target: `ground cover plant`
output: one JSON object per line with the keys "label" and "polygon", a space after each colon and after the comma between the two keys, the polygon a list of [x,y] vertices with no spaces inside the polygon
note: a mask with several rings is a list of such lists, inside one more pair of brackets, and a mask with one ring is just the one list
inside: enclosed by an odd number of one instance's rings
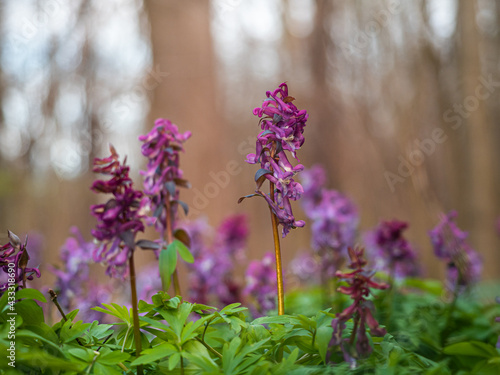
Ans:
{"label": "ground cover plant", "polygon": [[[235,275],[235,266],[244,264],[249,232],[245,215],[228,216],[215,231],[202,219],[186,223],[180,217],[190,209],[181,199],[181,189],[190,187],[180,167],[184,144],[191,136],[166,119],[158,119],[149,133],[140,137],[147,162],[142,190],[129,178],[129,166],[112,145],[109,156],[94,161],[94,172],[105,177],[94,182],[91,189],[109,200],[90,208],[97,223],[88,241],[76,228],[61,249],[62,267],[51,268],[58,281],[46,290],[30,289],[30,282],[44,277],[30,259],[30,242],[9,231],[9,241],[0,247],[1,278],[0,283],[0,373],[5,374],[324,374],[500,374],[500,305],[494,302],[495,288],[480,283],[482,259],[467,241],[467,234],[455,224],[456,212],[445,213],[428,233],[436,256],[446,268],[445,282],[424,278],[417,251],[404,235],[410,224],[397,220],[385,221],[360,236],[358,208],[345,194],[326,188],[326,174],[320,166],[305,168],[298,159],[308,118],[307,112],[297,108],[284,82],[276,90],[267,92],[262,106],[254,109],[261,129],[256,138],[256,151],[246,156],[248,164],[257,164],[254,192],[240,198],[263,198],[254,204],[268,204],[274,251],[248,263],[245,282]],[[298,255],[289,265],[282,264],[281,248],[291,230],[308,226],[312,233],[311,251]],[[139,272],[133,261],[137,251],[154,251],[157,262]],[[91,263],[103,263],[110,282],[101,284],[91,275]],[[188,269],[188,283],[181,285],[177,268],[182,260]],[[306,219],[295,219],[292,202],[300,200]],[[149,224],[158,233],[155,239],[145,239],[141,234]],[[53,322],[51,310],[57,310],[58,318]]]}

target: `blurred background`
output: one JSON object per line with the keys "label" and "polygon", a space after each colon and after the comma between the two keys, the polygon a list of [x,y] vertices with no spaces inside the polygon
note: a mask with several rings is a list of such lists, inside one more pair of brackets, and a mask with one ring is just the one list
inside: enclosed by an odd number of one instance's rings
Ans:
{"label": "blurred background", "polygon": [[[435,260],[427,232],[437,224],[439,213],[457,209],[459,226],[470,233],[470,243],[484,258],[486,280],[500,277],[500,256],[497,224],[500,186],[500,128],[494,125],[500,116],[500,0],[359,0],[355,1],[291,0],[216,0],[208,1],[142,0],[71,0],[2,0],[0,7],[0,241],[7,242],[7,228],[20,235],[32,233],[42,250],[42,264],[57,263],[58,250],[75,224],[88,240],[95,222],[88,209],[99,198],[88,189],[94,178],[91,172],[92,158],[107,156],[110,141],[121,156],[127,156],[137,187],[143,182],[137,171],[145,167],[137,137],[148,132],[157,117],[169,118],[183,131],[193,131],[180,164],[194,188],[182,192],[182,198],[191,206],[190,218],[205,216],[214,227],[230,213],[248,213],[252,234],[247,259],[256,259],[273,248],[268,209],[262,200],[248,200],[238,205],[238,197],[253,192],[256,167],[244,162],[246,154],[253,151],[260,127],[252,109],[261,105],[266,93],[286,81],[299,109],[307,109],[310,117],[305,131],[306,141],[298,156],[306,167],[321,163],[328,171],[328,186],[353,198],[361,213],[360,233],[372,228],[381,220],[398,219],[411,222],[406,235],[415,244],[428,276],[442,277],[445,265]],[[298,252],[309,247],[310,236],[308,228],[294,230],[282,243],[286,263]],[[305,219],[298,203],[294,209],[298,219]]]}

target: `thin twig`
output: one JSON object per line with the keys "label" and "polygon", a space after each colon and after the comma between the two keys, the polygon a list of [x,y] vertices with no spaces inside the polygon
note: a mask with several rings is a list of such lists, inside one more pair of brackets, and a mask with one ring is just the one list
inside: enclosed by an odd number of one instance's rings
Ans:
{"label": "thin twig", "polygon": [[[49,289],[48,292],[50,296],[52,302],[54,303],[62,317],[65,322],[69,321],[68,320],[68,319],[62,308],[57,300],[57,294],[51,289]],[[80,338],[76,338],[77,343],[81,346],[84,346],[80,340],[78,339]]]}

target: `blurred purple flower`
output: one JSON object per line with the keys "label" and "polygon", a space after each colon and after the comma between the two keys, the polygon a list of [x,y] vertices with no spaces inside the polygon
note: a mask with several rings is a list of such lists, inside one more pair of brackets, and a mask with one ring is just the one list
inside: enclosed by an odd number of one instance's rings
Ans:
{"label": "blurred purple flower", "polygon": [[[382,283],[378,283],[372,280],[374,272],[363,269],[367,263],[364,257],[364,250],[361,248],[349,248],[348,251],[351,262],[348,267],[354,271],[345,273],[337,271],[336,276],[348,282],[348,286],[339,286],[338,291],[351,297],[353,303],[340,313],[338,313],[331,323],[334,330],[329,346],[330,349],[335,346],[340,345],[345,357],[352,358],[359,358],[368,356],[372,350],[366,334],[366,324],[370,329],[370,334],[378,336],[382,336],[386,334],[386,330],[380,327],[378,323],[373,316],[374,308],[373,302],[367,299],[371,292],[370,289],[387,289],[389,285]],[[342,339],[342,332],[345,327],[345,323],[350,319],[354,319],[355,325],[351,334],[356,340],[355,348],[349,347],[349,343]],[[354,342],[352,336],[350,342]]]}
{"label": "blurred purple flower", "polygon": [[114,197],[104,204],[93,205],[91,208],[92,214],[97,220],[96,228],[92,230],[92,234],[100,243],[93,252],[93,261],[105,263],[107,267],[106,273],[113,277],[125,277],[128,273],[128,260],[135,247],[135,236],[137,232],[145,230],[142,222],[143,216],[140,211],[140,201],[143,196],[142,192],[133,189],[131,180],[129,176],[129,167],[120,163],[115,149],[110,145],[111,156],[101,159],[95,158],[93,171],[99,173],[112,176],[108,181],[96,180],[90,188],[97,193],[112,193]]}
{"label": "blurred purple flower", "polygon": [[[187,182],[182,179],[183,173],[179,166],[179,154],[183,149],[183,143],[191,136],[191,132],[179,133],[178,127],[169,120],[160,118],[156,120],[152,130],[148,134],[138,137],[143,144],[141,150],[142,154],[148,158],[147,171],[139,171],[145,177],[144,184],[144,192],[150,197],[143,200],[143,205],[149,206],[149,208],[153,213],[153,219],[147,223],[154,223],[156,230],[163,236],[167,226],[167,216],[166,205],[167,201],[171,202],[177,200],[178,196],[177,185],[187,186]],[[176,209],[176,206],[171,209]]]}
{"label": "blurred purple flower", "polygon": [[324,277],[332,278],[342,264],[348,247],[354,245],[359,218],[358,210],[353,202],[346,196],[337,191],[325,189],[323,185],[325,181],[325,170],[319,165],[303,172],[303,183],[305,183],[305,190],[303,204],[304,210],[308,218],[312,220],[311,230],[312,232],[312,248],[321,257],[322,270]]}
{"label": "blurred purple flower", "polygon": [[371,259],[375,264],[375,268],[390,273],[394,272],[394,275],[398,277],[412,277],[420,275],[420,270],[417,264],[417,257],[409,242],[403,236],[403,231],[408,228],[408,223],[402,221],[395,220],[391,221],[383,221],[372,231],[365,234],[365,242],[367,245]]}
{"label": "blurred purple flower", "polygon": [[55,290],[58,296],[58,301],[64,310],[70,311],[78,307],[80,315],[85,321],[90,322],[94,320],[102,320],[105,314],[90,309],[103,303],[107,303],[111,300],[114,287],[108,283],[104,285],[99,283],[90,277],[90,265],[93,263],[92,254],[96,247],[95,243],[85,241],[77,226],[70,229],[72,236],[68,237],[60,250],[60,258],[63,262],[62,268],[51,267],[51,270],[56,277]]}
{"label": "blurred purple flower", "polygon": [[195,262],[190,267],[190,294],[193,301],[204,304],[225,305],[241,301],[241,286],[235,279],[233,271],[237,261],[242,260],[243,250],[247,247],[248,230],[246,216],[242,215],[234,215],[225,219],[217,229],[213,245],[206,244],[206,238],[200,230],[208,231],[206,222],[192,223],[184,226],[191,237],[191,244],[194,249]]}
{"label": "blurred purple flower", "polygon": [[24,244],[20,241],[19,237],[12,232],[8,231],[9,242],[0,247],[0,266],[3,272],[0,275],[0,297],[11,286],[17,284],[16,290],[21,289],[26,287],[25,280],[33,280],[35,276],[40,279],[41,274],[38,268],[34,267],[28,267],[28,265],[30,258],[27,247],[27,237]]}
{"label": "blurred purple flower", "polygon": [[[256,193],[265,199],[283,227],[282,236],[285,237],[291,229],[304,226],[305,222],[301,220],[296,221],[291,208],[290,200],[298,200],[303,192],[303,187],[292,178],[305,167],[300,164],[293,166],[289,161],[285,151],[289,151],[297,161],[296,152],[304,142],[303,132],[308,116],[306,110],[298,110],[293,103],[294,98],[288,95],[288,86],[283,82],[274,92],[266,92],[267,98],[261,107],[254,109],[253,113],[261,118],[260,122],[262,130],[257,137],[256,148],[256,153],[248,154],[246,161],[251,164],[256,164],[260,163],[261,167],[256,176],[257,188]],[[260,187],[266,179],[275,185],[273,196],[260,191]]]}
{"label": "blurred purple flower", "polygon": [[292,275],[301,282],[314,283],[320,283],[320,272],[322,267],[323,267],[322,263],[321,258],[316,255],[304,252],[299,254],[292,260],[290,264],[289,269]]}
{"label": "blurred purple flower", "polygon": [[228,216],[220,225],[217,231],[217,236],[215,240],[215,248],[217,252],[226,257],[237,259],[242,259],[244,256],[244,250],[246,247],[249,233],[246,214]]}
{"label": "blurred purple flower", "polygon": [[150,303],[153,295],[163,290],[162,287],[158,264],[157,263],[153,263],[142,268],[137,276],[138,294],[138,300],[143,300]]}
{"label": "blurred purple flower", "polygon": [[269,252],[264,255],[261,261],[251,261],[246,272],[246,287],[244,291],[245,296],[250,297],[256,302],[252,309],[255,317],[265,315],[276,309],[276,305],[277,291],[276,286],[277,282],[276,277],[275,263],[274,254]]}
{"label": "blurred purple flower", "polygon": [[454,221],[457,215],[456,211],[452,211],[447,215],[441,214],[441,220],[433,230],[429,231],[429,235],[433,246],[435,255],[447,263],[447,283],[449,288],[455,293],[460,293],[475,283],[479,281],[482,270],[482,261],[478,253],[472,249],[466,240],[468,233],[460,230]]}

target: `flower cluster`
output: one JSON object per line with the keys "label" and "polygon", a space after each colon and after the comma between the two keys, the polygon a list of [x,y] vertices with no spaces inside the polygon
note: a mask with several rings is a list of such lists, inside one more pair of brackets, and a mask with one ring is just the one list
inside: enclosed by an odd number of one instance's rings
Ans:
{"label": "flower cluster", "polygon": [[92,234],[101,244],[94,249],[93,257],[94,261],[107,264],[106,274],[115,277],[119,276],[124,277],[128,274],[128,260],[135,247],[135,236],[137,232],[145,230],[142,222],[143,216],[140,211],[140,201],[143,196],[142,192],[133,189],[132,182],[129,176],[129,167],[120,163],[115,149],[110,145],[111,156],[101,159],[95,159],[93,171],[99,173],[111,176],[108,181],[96,180],[90,188],[97,193],[110,193],[114,196],[104,204],[92,205],[91,210],[92,214],[97,220],[96,228],[92,230]]}
{"label": "flower cluster", "polygon": [[70,229],[72,236],[68,237],[60,250],[60,258],[63,262],[63,266],[59,268],[52,267],[52,271],[56,278],[55,289],[58,296],[58,301],[65,311],[70,311],[75,308],[79,309],[82,317],[87,321],[100,320],[104,317],[103,313],[97,312],[90,309],[102,303],[107,303],[111,300],[113,288],[108,284],[102,285],[90,277],[90,265],[93,263],[92,254],[96,247],[95,243],[85,241],[80,231],[75,226]]}
{"label": "flower cluster", "polygon": [[148,134],[138,137],[143,144],[141,148],[142,154],[148,158],[147,170],[139,172],[145,177],[144,184],[144,193],[150,196],[149,202],[150,208],[153,213],[153,222],[157,231],[162,235],[167,227],[167,211],[166,204],[178,199],[178,193],[177,186],[187,186],[187,182],[182,179],[183,173],[179,166],[179,154],[183,149],[183,143],[191,136],[191,132],[179,133],[178,127],[169,120],[160,118],[156,120],[153,128]]}
{"label": "flower cluster", "polygon": [[375,267],[400,277],[418,276],[420,273],[416,260],[416,255],[409,242],[403,236],[403,231],[408,228],[408,223],[396,220],[390,221],[383,221],[372,231],[365,236],[365,240],[375,263]]}
{"label": "flower cluster", "polygon": [[18,236],[10,231],[8,231],[9,242],[0,247],[0,266],[3,271],[2,277],[0,281],[0,296],[12,285],[17,285],[17,288],[26,288],[26,280],[33,280],[35,276],[38,278],[42,275],[37,267],[28,267],[28,263],[30,259],[27,248],[27,237],[24,244],[22,244]]}
{"label": "flower cluster", "polygon": [[191,248],[196,250],[192,252],[196,260],[194,264],[190,266],[190,287],[191,298],[198,303],[213,303],[217,305],[225,305],[241,301],[241,285],[235,280],[233,272],[235,263],[242,259],[248,236],[248,229],[245,215],[234,215],[225,219],[217,229],[212,247],[206,244],[200,230],[206,228],[207,224],[203,222],[193,222],[185,227],[191,239]]}
{"label": "flower cluster", "polygon": [[[336,276],[347,281],[348,286],[342,286],[338,288],[339,292],[350,296],[353,301],[351,305],[341,312],[337,314],[335,319],[331,322],[334,330],[329,346],[331,347],[339,345],[347,361],[351,362],[357,358],[365,357],[370,354],[372,350],[366,332],[366,324],[370,329],[372,335],[382,336],[386,334],[386,330],[380,327],[378,323],[373,316],[374,307],[373,302],[366,299],[370,294],[370,289],[387,289],[389,285],[382,283],[377,283],[371,279],[375,273],[363,269],[367,263],[364,257],[364,250],[361,248],[349,248],[348,251],[351,262],[348,267],[354,271],[346,273],[337,271]],[[348,343],[342,339],[342,333],[345,328],[345,323],[350,319],[354,319],[354,327]],[[356,343],[354,347],[354,340]]]}
{"label": "flower cluster", "polygon": [[265,254],[261,261],[251,261],[246,272],[246,287],[244,291],[245,296],[250,297],[255,301],[257,306],[253,308],[254,317],[260,316],[268,313],[276,308],[276,298],[277,294],[276,287],[275,262],[273,254],[269,252]]}
{"label": "flower cluster", "polygon": [[429,232],[429,235],[433,246],[435,255],[447,263],[447,277],[448,287],[455,293],[459,293],[476,282],[479,281],[482,269],[482,262],[479,254],[470,247],[466,240],[468,233],[460,230],[454,221],[457,215],[456,211],[452,211],[447,215],[441,215],[441,219],[437,226]]}
{"label": "flower cluster", "polygon": [[359,222],[359,216],[357,208],[349,198],[335,190],[328,190],[323,187],[326,179],[324,169],[318,165],[308,170],[304,171],[303,176],[304,194],[303,207],[306,214],[312,221],[312,247],[315,252],[319,254],[322,260],[322,267],[326,277],[333,277],[335,272],[341,267],[347,248],[354,245],[357,227]]}
{"label": "flower cluster", "polygon": [[[290,202],[299,199],[303,192],[302,186],[294,180],[294,176],[304,168],[301,164],[293,166],[289,161],[285,151],[289,151],[297,161],[296,152],[304,142],[303,132],[308,116],[306,110],[298,110],[293,103],[294,98],[288,95],[288,86],[283,82],[274,92],[266,92],[267,98],[260,107],[254,109],[253,114],[261,118],[260,122],[262,131],[258,135],[256,145],[256,153],[248,154],[246,161],[251,164],[260,163],[261,168],[256,175],[257,189],[256,193],[265,199],[283,227],[283,238],[287,235],[292,228],[305,226],[305,222],[301,220],[295,220]],[[270,181],[275,188],[271,195],[263,193],[259,190],[266,179]]]}

